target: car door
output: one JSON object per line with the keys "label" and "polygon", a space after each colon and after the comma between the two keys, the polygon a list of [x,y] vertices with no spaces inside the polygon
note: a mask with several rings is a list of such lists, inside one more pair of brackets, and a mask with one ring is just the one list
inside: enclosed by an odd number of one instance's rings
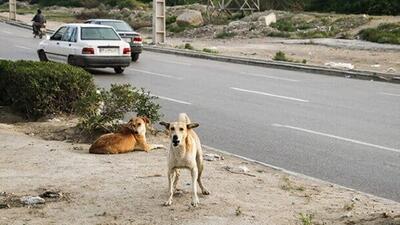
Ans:
{"label": "car door", "polygon": [[61,27],[51,36],[49,42],[48,40],[48,45],[44,48],[46,55],[49,60],[56,61],[63,61],[62,52],[60,49],[60,43],[62,39],[63,36],[68,28],[67,26],[62,26],[64,27]]}
{"label": "car door", "polygon": [[63,63],[64,62],[68,63],[68,57],[76,54],[77,46],[77,27],[75,26],[69,26],[62,38],[59,45],[60,46],[60,50],[59,55],[62,56]]}

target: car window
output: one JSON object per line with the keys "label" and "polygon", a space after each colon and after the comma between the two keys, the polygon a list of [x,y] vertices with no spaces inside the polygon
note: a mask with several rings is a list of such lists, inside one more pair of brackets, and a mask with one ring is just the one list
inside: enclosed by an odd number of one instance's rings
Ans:
{"label": "car window", "polygon": [[119,36],[114,30],[114,29],[106,27],[85,27],[81,28],[81,40],[121,40]]}
{"label": "car window", "polygon": [[53,36],[51,36],[50,40],[56,40],[60,41],[62,38],[67,29],[67,27],[63,27],[59,28]]}
{"label": "car window", "polygon": [[111,26],[118,32],[132,32],[133,30],[128,24],[122,21],[102,21],[101,24],[104,25]]}
{"label": "car window", "polygon": [[76,38],[73,36],[76,35],[76,27],[69,27],[66,31],[62,37],[61,41],[75,42]]}

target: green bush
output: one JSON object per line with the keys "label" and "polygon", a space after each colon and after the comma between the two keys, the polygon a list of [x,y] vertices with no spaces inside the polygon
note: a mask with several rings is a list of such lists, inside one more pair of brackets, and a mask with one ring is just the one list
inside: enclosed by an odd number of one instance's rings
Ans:
{"label": "green bush", "polygon": [[274,60],[279,61],[290,61],[286,56],[286,54],[284,52],[280,51],[278,51],[273,58]]}
{"label": "green bush", "polygon": [[286,18],[284,19],[280,19],[275,23],[271,24],[271,27],[278,29],[280,31],[288,32],[292,32],[296,31],[296,29],[290,18]]}
{"label": "green bush", "polygon": [[388,24],[382,24],[376,28],[371,28],[362,30],[359,34],[361,39],[368,41],[381,43],[400,44],[400,23],[390,23]]}
{"label": "green bush", "polygon": [[236,34],[232,32],[226,31],[225,30],[216,34],[215,38],[220,39],[230,38],[235,36]]}
{"label": "green bush", "polygon": [[124,115],[129,112],[135,112],[139,116],[146,116],[153,122],[159,121],[161,116],[160,111],[161,106],[153,101],[157,98],[142,89],[137,89],[128,84],[120,85],[112,84],[110,90],[100,89],[98,92],[88,96],[78,103],[78,113],[81,117],[79,127],[83,130],[89,133],[97,131],[108,132],[115,131],[119,125],[119,121],[123,119]]}
{"label": "green bush", "polygon": [[185,43],[184,48],[185,49],[191,50],[195,50],[195,48],[189,43]]}
{"label": "green bush", "polygon": [[207,48],[203,48],[203,52],[214,54],[217,54],[218,52],[218,51],[213,49]]}
{"label": "green bush", "polygon": [[2,60],[0,63],[0,87],[1,93],[0,104],[9,105],[15,110],[24,114],[26,117],[35,119],[47,115],[61,113],[74,113],[76,109],[75,104],[81,99],[94,93],[96,89],[94,84],[92,75],[87,72],[83,69],[64,64],[50,62],[20,61],[15,62]]}

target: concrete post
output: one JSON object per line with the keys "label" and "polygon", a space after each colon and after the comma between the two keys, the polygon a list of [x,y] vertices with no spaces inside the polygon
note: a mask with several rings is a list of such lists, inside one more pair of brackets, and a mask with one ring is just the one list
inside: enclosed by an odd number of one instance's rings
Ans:
{"label": "concrete post", "polygon": [[158,45],[156,44],[165,43],[166,41],[166,28],[165,7],[165,0],[153,0],[153,44]]}
{"label": "concrete post", "polygon": [[16,20],[16,0],[9,0],[9,19],[12,20]]}

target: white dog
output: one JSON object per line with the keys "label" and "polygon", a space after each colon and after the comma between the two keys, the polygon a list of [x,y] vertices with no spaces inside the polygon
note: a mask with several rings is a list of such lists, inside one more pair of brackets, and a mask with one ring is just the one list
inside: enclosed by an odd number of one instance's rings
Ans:
{"label": "white dog", "polygon": [[197,207],[199,203],[197,192],[197,183],[198,183],[204,195],[210,195],[209,191],[202,185],[201,177],[203,170],[203,157],[201,144],[199,138],[193,129],[200,125],[197,123],[191,123],[190,119],[185,113],[181,113],[177,122],[168,123],[164,122],[160,122],[161,125],[165,126],[169,133],[171,140],[168,162],[169,197],[164,205],[167,206],[171,205],[173,196],[179,177],[179,169],[189,169],[191,172],[193,193],[192,196],[192,206]]}

